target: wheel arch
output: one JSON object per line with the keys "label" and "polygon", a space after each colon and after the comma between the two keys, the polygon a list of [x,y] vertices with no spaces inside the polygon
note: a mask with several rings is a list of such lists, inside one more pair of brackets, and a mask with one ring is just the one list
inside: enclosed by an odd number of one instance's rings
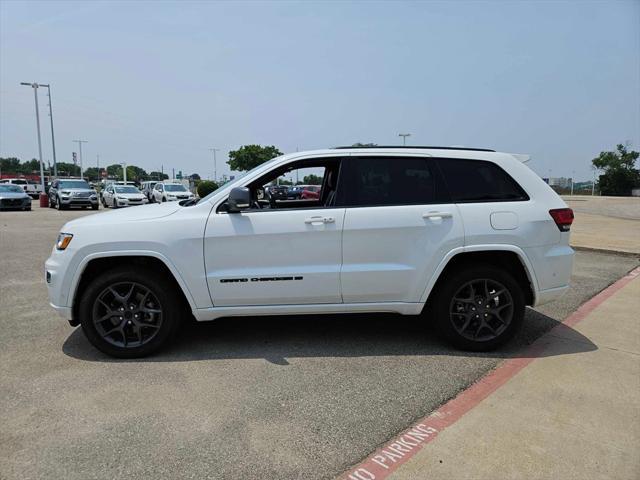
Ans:
{"label": "wheel arch", "polygon": [[525,304],[529,306],[534,305],[536,300],[536,293],[538,289],[537,282],[533,268],[525,253],[517,247],[508,245],[483,245],[485,246],[463,247],[450,252],[440,264],[437,270],[431,279],[421,299],[421,303],[427,304],[431,295],[440,283],[445,281],[449,272],[464,265],[483,263],[506,269],[511,273],[522,287],[525,297]]}
{"label": "wheel arch", "polygon": [[70,292],[74,292],[71,301],[72,318],[69,322],[73,325],[79,325],[78,313],[79,300],[92,279],[99,273],[124,265],[135,265],[157,271],[161,274],[167,275],[174,284],[186,304],[193,312],[196,308],[195,302],[184,281],[177,270],[166,258],[161,255],[150,252],[106,252],[101,254],[95,254],[86,258],[77,270]]}

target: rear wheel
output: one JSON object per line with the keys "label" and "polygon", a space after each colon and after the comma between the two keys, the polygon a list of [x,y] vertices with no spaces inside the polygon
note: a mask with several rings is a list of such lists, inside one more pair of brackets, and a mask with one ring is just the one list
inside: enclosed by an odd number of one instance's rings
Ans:
{"label": "rear wheel", "polygon": [[505,343],[518,331],[522,324],[525,310],[524,294],[519,284],[508,272],[491,265],[475,265],[455,270],[437,287],[431,307],[439,332],[456,347],[466,350],[477,351],[485,351],[493,349]]}
{"label": "rear wheel", "polygon": [[78,310],[80,323],[87,338],[97,349],[111,356],[122,358],[135,358],[149,355],[167,344],[177,333],[184,310],[183,303],[175,291],[175,286],[168,280],[158,275],[154,271],[126,266],[107,271],[92,281],[83,294]]}

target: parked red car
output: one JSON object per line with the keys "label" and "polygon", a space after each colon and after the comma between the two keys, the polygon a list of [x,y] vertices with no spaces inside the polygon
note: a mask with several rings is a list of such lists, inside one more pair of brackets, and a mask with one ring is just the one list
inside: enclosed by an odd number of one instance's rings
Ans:
{"label": "parked red car", "polygon": [[319,186],[308,186],[303,189],[303,190],[300,196],[301,199],[319,199],[321,187]]}

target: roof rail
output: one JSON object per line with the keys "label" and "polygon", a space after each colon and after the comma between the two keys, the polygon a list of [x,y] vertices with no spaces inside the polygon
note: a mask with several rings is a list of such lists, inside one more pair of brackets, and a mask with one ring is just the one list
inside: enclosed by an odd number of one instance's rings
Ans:
{"label": "roof rail", "polygon": [[461,147],[453,147],[431,146],[408,146],[386,145],[377,145],[373,146],[338,146],[334,149],[365,149],[382,148],[405,149],[427,149],[448,150],[471,151],[492,152],[496,151],[492,149],[481,148]]}

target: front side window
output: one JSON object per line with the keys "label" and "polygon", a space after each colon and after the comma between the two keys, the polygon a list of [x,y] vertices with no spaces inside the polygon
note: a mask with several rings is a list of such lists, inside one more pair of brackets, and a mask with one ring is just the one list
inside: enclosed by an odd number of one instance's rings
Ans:
{"label": "front side window", "polygon": [[[250,191],[251,201],[250,210],[297,209],[324,208],[337,206],[336,197],[338,190],[338,179],[340,172],[340,158],[321,158],[301,160],[284,165],[269,172],[247,185]],[[226,201],[218,207],[219,212],[226,212]]]}
{"label": "front side window", "polygon": [[397,157],[353,157],[344,163],[349,165],[348,172],[348,179],[345,183],[345,202],[347,206],[382,206],[427,204],[438,203],[444,201],[443,192],[435,166],[429,158]]}
{"label": "front side window", "polygon": [[489,161],[460,159],[438,159],[437,161],[443,175],[450,194],[453,201],[461,203],[500,201],[517,201],[528,200],[529,198],[522,188],[499,166]]}

